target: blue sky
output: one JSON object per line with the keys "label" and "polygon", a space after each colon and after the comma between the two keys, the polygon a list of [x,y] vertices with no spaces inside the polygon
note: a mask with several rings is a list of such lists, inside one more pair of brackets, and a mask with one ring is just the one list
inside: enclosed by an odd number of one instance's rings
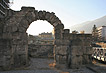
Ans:
{"label": "blue sky", "polygon": [[[65,27],[66,28],[70,27],[76,24],[82,23],[82,22],[94,20],[101,17],[106,15],[106,0],[14,0],[14,4],[10,7],[14,10],[20,10],[22,6],[31,6],[36,8],[34,9],[41,10],[45,10],[50,12],[54,12],[56,15],[61,20]],[[30,34],[35,35],[42,32],[48,32],[46,31],[51,32],[53,30],[53,26],[51,26],[48,22],[44,21],[36,21],[32,23],[29,28],[27,32]]]}

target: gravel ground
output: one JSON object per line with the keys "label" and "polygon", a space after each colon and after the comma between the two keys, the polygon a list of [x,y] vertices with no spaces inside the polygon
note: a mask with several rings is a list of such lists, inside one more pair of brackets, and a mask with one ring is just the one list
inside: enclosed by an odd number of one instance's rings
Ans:
{"label": "gravel ground", "polygon": [[[85,67],[78,69],[64,69],[66,68],[62,69],[58,69],[49,67],[49,64],[52,63],[53,63],[53,59],[41,58],[31,58],[30,64],[31,63],[29,67],[28,66],[27,70],[18,70],[4,71],[0,71],[0,73],[98,73],[91,70],[90,69]],[[95,69],[99,69],[101,68],[95,67]],[[102,73],[106,73],[106,71],[101,72],[103,71],[100,72]],[[93,68],[93,67],[92,66],[92,68]],[[102,67],[102,69],[103,69],[103,68]]]}
{"label": "gravel ground", "polygon": [[59,73],[53,70],[16,70],[14,71],[6,71],[0,72],[1,73]]}
{"label": "gravel ground", "polygon": [[46,69],[46,70],[49,69],[50,70],[49,64],[52,63],[53,63],[53,59],[43,58],[31,58],[31,66],[30,64],[29,69],[34,69],[34,70],[38,69],[36,70],[41,69],[39,70]]}

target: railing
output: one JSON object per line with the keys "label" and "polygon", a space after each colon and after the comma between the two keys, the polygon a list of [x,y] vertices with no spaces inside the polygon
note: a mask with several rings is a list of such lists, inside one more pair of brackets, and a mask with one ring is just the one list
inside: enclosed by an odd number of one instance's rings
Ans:
{"label": "railing", "polygon": [[93,52],[92,57],[98,60],[100,60],[106,62],[106,48],[98,47],[93,47]]}

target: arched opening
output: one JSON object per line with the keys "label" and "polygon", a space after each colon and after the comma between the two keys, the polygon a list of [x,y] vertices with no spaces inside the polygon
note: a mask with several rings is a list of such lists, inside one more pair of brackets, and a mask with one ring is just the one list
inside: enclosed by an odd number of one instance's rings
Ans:
{"label": "arched opening", "polygon": [[39,35],[41,33],[46,32],[51,33],[53,30],[53,26],[49,23],[46,21],[38,20],[33,22],[32,22],[28,28],[26,32],[31,35]]}
{"label": "arched opening", "polygon": [[35,66],[39,68],[38,64],[37,66],[38,63],[42,65],[45,65],[45,67],[40,66],[40,67],[45,68],[49,68],[49,64],[54,62],[53,50],[54,46],[54,35],[52,33],[54,27],[49,23],[46,21],[38,20],[33,22],[32,22],[28,28],[26,32],[27,34],[28,32],[28,55],[30,59],[31,63],[30,66],[32,69],[32,65],[35,64],[37,64]]}
{"label": "arched opening", "polygon": [[[53,45],[54,41],[54,36],[52,32],[53,30],[53,26],[49,23],[46,21],[39,20],[32,22],[26,32],[28,33],[28,45],[30,52],[29,50],[30,56],[37,57],[45,56],[46,57],[50,57],[49,55],[51,52],[52,57],[53,55],[53,51],[52,53],[53,49],[54,43]],[[34,53],[32,56],[31,52]]]}

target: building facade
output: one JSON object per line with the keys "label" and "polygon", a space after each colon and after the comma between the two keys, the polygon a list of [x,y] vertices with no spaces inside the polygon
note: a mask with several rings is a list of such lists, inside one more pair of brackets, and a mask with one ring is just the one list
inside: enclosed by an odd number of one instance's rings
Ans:
{"label": "building facade", "polygon": [[53,44],[54,38],[53,34],[51,33],[47,33],[49,32],[45,33],[46,32],[43,33],[42,33],[38,35],[41,39],[41,43],[44,44]]}
{"label": "building facade", "polygon": [[44,33],[46,32],[42,33],[36,36],[30,35],[28,37],[28,43],[31,44],[53,44],[54,40],[54,38],[52,34],[53,33]]}
{"label": "building facade", "polygon": [[106,26],[102,26],[96,29],[98,29],[98,37],[100,41],[106,41]]}

